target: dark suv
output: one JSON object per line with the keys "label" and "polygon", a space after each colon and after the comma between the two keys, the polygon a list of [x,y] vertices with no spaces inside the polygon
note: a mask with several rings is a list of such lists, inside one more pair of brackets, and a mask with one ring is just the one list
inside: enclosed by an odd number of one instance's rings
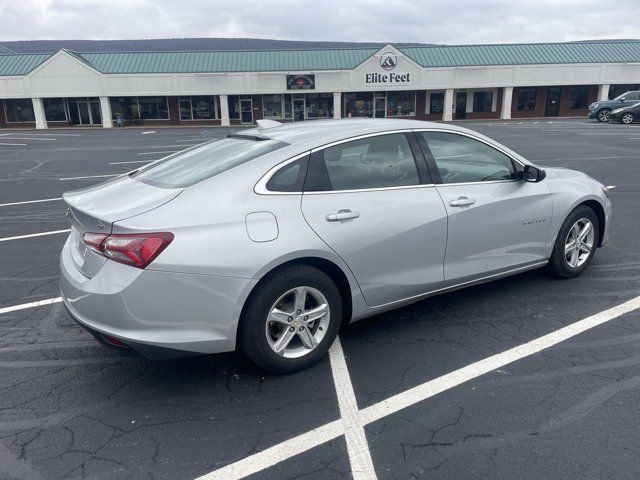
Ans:
{"label": "dark suv", "polygon": [[640,90],[628,91],[611,100],[595,102],[589,105],[587,114],[589,118],[595,118],[601,122],[608,122],[610,113],[612,110],[625,107],[630,106],[640,101]]}

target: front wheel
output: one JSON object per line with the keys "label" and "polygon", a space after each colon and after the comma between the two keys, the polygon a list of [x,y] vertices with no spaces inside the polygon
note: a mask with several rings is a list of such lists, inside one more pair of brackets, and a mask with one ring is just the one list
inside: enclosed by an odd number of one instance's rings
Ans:
{"label": "front wheel", "polygon": [[265,279],[256,289],[248,299],[239,328],[239,343],[244,352],[261,368],[276,373],[289,373],[309,367],[324,357],[338,333],[342,319],[342,300],[340,292],[331,278],[319,269],[304,265],[292,265],[278,270]]}
{"label": "front wheel", "polygon": [[629,124],[633,123],[634,119],[634,115],[631,113],[627,113],[623,115],[622,115],[620,119],[620,121],[624,124]]}
{"label": "front wheel", "polygon": [[597,113],[596,117],[599,122],[607,122],[609,121],[610,113],[610,109],[602,109]]}
{"label": "front wheel", "polygon": [[561,278],[570,278],[580,275],[587,267],[592,260],[599,241],[599,222],[594,210],[582,204],[571,212],[563,224],[557,237],[548,267],[553,274]]}

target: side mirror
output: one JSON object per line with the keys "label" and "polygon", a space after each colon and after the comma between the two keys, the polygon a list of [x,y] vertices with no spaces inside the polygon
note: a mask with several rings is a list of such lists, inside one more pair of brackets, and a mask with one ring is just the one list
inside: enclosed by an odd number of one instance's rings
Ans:
{"label": "side mirror", "polygon": [[619,102],[623,102],[626,101],[626,97],[623,97],[619,99],[621,101]]}
{"label": "side mirror", "polygon": [[532,183],[536,183],[542,181],[546,176],[546,172],[542,169],[540,169],[531,165],[525,165],[523,173],[523,180]]}

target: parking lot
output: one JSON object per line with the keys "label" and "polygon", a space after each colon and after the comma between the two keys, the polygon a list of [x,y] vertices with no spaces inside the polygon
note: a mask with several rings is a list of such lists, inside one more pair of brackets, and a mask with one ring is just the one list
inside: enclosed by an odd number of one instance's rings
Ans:
{"label": "parking lot", "polygon": [[198,478],[307,479],[376,478],[366,471],[372,466],[378,479],[443,478],[599,478],[636,479],[640,470],[640,248],[640,125],[609,125],[580,119],[464,122],[459,123],[498,140],[538,164],[582,170],[606,185],[613,185],[614,218],[610,243],[599,251],[583,276],[561,282],[539,270],[429,299],[345,327],[329,358],[307,371],[285,376],[268,375],[256,369],[243,355],[234,353],[160,362],[118,356],[99,344],[73,321],[58,300],[58,256],[69,228],[61,193],[89,186],[186,147],[225,135],[230,129],[216,128],[0,131],[0,479],[194,479]]}

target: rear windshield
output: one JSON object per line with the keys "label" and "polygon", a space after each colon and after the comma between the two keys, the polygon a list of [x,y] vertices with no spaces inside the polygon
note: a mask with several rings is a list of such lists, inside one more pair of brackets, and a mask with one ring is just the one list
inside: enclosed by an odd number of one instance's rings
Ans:
{"label": "rear windshield", "polygon": [[163,188],[184,188],[214,176],[241,164],[286,146],[287,144],[278,140],[246,138],[237,137],[221,139],[170,157],[134,172],[131,177],[144,183]]}

